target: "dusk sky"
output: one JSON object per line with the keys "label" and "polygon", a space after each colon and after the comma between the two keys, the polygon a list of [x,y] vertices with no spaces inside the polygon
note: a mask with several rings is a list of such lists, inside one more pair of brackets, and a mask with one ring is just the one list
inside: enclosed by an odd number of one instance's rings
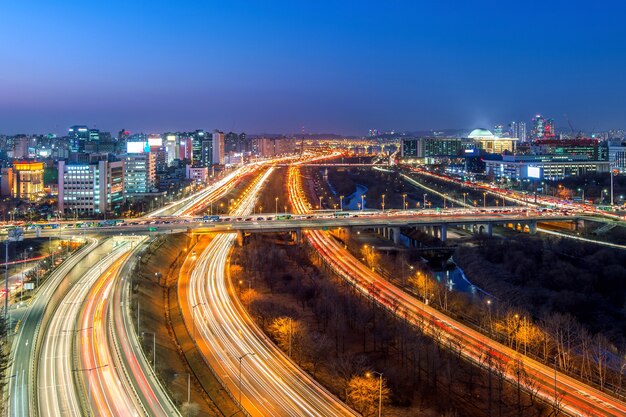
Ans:
{"label": "dusk sky", "polygon": [[71,124],[85,124],[114,132],[124,128],[134,131],[157,132],[202,128],[253,133],[272,132],[328,132],[363,135],[370,129],[418,130],[485,126],[530,118],[536,112],[555,118],[558,126],[567,126],[566,113],[576,129],[626,128],[626,2],[622,1],[373,1],[92,1],[23,1],[4,1],[0,13],[0,133],[64,133]]}

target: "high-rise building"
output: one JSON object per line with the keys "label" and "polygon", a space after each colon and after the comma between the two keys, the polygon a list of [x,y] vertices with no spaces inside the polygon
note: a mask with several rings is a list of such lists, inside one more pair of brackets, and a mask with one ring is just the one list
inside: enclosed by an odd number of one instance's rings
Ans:
{"label": "high-rise building", "polygon": [[224,153],[227,154],[234,152],[239,152],[239,137],[236,133],[232,132],[228,132],[224,137]]}
{"label": "high-rise building", "polygon": [[[26,159],[34,156],[34,146],[31,146],[32,142],[31,138],[25,135],[18,135],[13,138],[13,150],[12,157],[16,159]],[[31,148],[32,148],[33,151],[31,154]]]}
{"label": "high-rise building", "polygon": [[242,132],[239,136],[239,147],[238,151],[244,153],[248,153],[252,151],[250,143],[246,135],[246,133]]}
{"label": "high-rise building", "polygon": [[509,124],[511,136],[518,139],[520,142],[524,142],[527,140],[527,136],[526,123],[522,121],[520,122],[516,122],[514,121]]}
{"label": "high-rise building", "polygon": [[213,141],[210,137],[202,142],[202,151],[201,155],[202,167],[211,167],[213,160]]}
{"label": "high-rise building", "polygon": [[124,156],[125,170],[125,194],[130,195],[143,194],[156,191],[156,153],[146,153],[128,154]]}
{"label": "high-rise building", "polygon": [[178,137],[176,134],[168,133],[165,136],[165,142],[164,144],[167,155],[167,165],[170,167],[175,159],[180,159],[179,146],[178,141]]}
{"label": "high-rise building", "polygon": [[192,160],[194,164],[200,165],[202,159],[201,155],[202,151],[202,143],[207,137],[207,133],[203,130],[197,130],[191,134],[192,156]]}
{"label": "high-rise building", "polygon": [[114,210],[121,205],[124,197],[124,161],[111,162],[104,160],[89,164],[67,164],[62,159],[58,165],[58,208],[60,212],[71,214],[96,214]]}
{"label": "high-rise building", "polygon": [[494,132],[493,132],[496,137],[502,137],[503,135],[504,128],[503,125],[495,125],[494,128]]}
{"label": "high-rise building", "polygon": [[212,137],[213,154],[212,161],[213,164],[222,165],[224,164],[224,135],[222,131],[214,130]]}
{"label": "high-rise building", "polygon": [[193,161],[193,151],[192,138],[183,134],[179,139],[179,145],[178,149],[179,155],[179,159],[184,160]]}
{"label": "high-rise building", "polygon": [[532,140],[544,139],[548,139],[556,137],[556,133],[553,119],[543,117],[538,113],[532,120],[533,124],[532,135]]}
{"label": "high-rise building", "polygon": [[68,131],[68,137],[70,149],[70,152],[84,152],[86,142],[88,141],[90,136],[88,127],[83,125],[76,125],[70,127]]}

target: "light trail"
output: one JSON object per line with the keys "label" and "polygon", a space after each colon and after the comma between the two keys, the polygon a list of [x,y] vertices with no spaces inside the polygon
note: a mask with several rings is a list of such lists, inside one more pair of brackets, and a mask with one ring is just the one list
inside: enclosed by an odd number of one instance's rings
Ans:
{"label": "light trail", "polygon": [[39,414],[43,416],[81,416],[82,412],[74,375],[76,368],[72,353],[76,333],[87,331],[91,324],[85,328],[77,327],[78,317],[83,303],[90,289],[100,276],[102,270],[109,267],[128,251],[128,245],[119,245],[84,274],[80,280],[73,285],[56,310],[46,330],[45,335],[39,355],[38,368],[38,392]]}
{"label": "light trail", "polygon": [[36,377],[36,370],[34,364],[38,363],[37,348],[42,340],[42,332],[45,328],[50,315],[48,311],[56,302],[54,297],[58,288],[68,279],[76,266],[86,261],[85,256],[98,248],[99,243],[98,239],[88,239],[87,245],[74,254],[57,268],[41,287],[26,313],[12,347],[11,365],[9,375],[15,375],[8,385],[9,400],[8,405],[9,416],[20,417],[32,414],[36,408],[36,397],[33,393]]}
{"label": "light trail", "polygon": [[[513,383],[517,383],[516,369],[522,367],[537,385],[537,394],[548,404],[556,404],[559,409],[576,416],[626,416],[626,404],[613,397],[577,380],[559,372],[550,367],[523,355],[493,340],[473,329],[448,317],[443,313],[429,306],[387,281],[381,276],[368,268],[325,232],[317,231],[307,231],[305,235],[331,268],[366,296],[375,300],[385,308],[397,315],[405,318],[444,345],[456,341],[461,343],[462,355],[472,362],[484,366],[485,355],[490,355],[503,366],[505,377]],[[289,170],[288,189],[291,203],[297,212],[306,213],[308,209],[302,187],[299,170],[294,167]]]}
{"label": "light trail", "polygon": [[[179,283],[179,295],[184,318],[190,333],[197,333],[196,342],[199,350],[218,378],[235,399],[241,397],[241,406],[249,415],[284,416],[355,416],[354,412],[313,380],[272,343],[254,323],[237,300],[232,295],[233,290],[225,275],[229,253],[235,240],[235,234],[223,234],[214,238],[201,255],[190,275],[182,271]],[[233,215],[243,215],[252,211],[258,194],[271,173],[271,168],[250,186]],[[183,267],[185,272],[190,269],[192,261],[189,257]],[[241,380],[239,374],[241,364]]]}

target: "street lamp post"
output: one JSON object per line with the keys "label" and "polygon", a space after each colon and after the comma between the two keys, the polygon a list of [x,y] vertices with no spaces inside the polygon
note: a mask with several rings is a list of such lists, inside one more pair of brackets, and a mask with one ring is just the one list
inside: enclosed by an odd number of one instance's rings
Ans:
{"label": "street lamp post", "polygon": [[378,417],[382,417],[382,383],[383,373],[381,373],[374,371],[370,371],[367,376],[376,375],[379,377],[379,396],[378,413]]}
{"label": "street lamp post", "polygon": [[407,194],[405,193],[402,194],[403,200],[403,209],[407,210],[407,205],[406,200]]}
{"label": "street lamp post", "polygon": [[319,196],[319,209],[322,210],[322,204],[323,196]]}
{"label": "street lamp post", "polygon": [[610,166],[610,184],[611,190],[610,201],[610,205],[613,206],[614,204],[614,179],[613,164],[611,161]]}
{"label": "street lamp post", "polygon": [[446,206],[446,201],[447,193],[444,193],[443,196],[443,207],[445,210]]}
{"label": "street lamp post", "polygon": [[426,205],[426,199],[427,195],[425,192],[423,195],[423,206],[425,209]]}
{"label": "street lamp post", "polygon": [[484,207],[486,210],[486,194],[488,193],[484,192],[483,193],[483,197]]}
{"label": "street lamp post", "polygon": [[384,214],[385,204],[385,194],[382,194],[382,211]]}
{"label": "street lamp post", "polygon": [[278,204],[278,197],[275,197],[275,213],[277,216]]}
{"label": "street lamp post", "polygon": [[344,196],[342,195],[340,195],[340,211],[343,211],[343,200]]}
{"label": "street lamp post", "polygon": [[246,357],[250,355],[250,356],[254,356],[256,354],[253,352],[248,352],[238,357],[239,363],[239,407],[241,410],[242,406],[242,360]]}
{"label": "street lamp post", "polygon": [[363,210],[365,206],[364,201],[365,195],[361,195],[361,210]]}

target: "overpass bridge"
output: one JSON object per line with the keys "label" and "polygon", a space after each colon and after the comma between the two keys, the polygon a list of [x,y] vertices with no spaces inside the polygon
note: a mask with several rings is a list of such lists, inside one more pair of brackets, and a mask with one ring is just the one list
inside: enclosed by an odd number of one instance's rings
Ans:
{"label": "overpass bridge", "polygon": [[236,232],[243,238],[245,234],[258,233],[293,232],[300,242],[302,230],[326,230],[344,228],[350,231],[373,229],[395,243],[400,243],[400,228],[412,228],[422,230],[439,238],[445,242],[447,238],[447,228],[452,227],[459,227],[472,230],[478,233],[493,234],[493,226],[504,226],[533,234],[537,232],[537,222],[564,222],[576,228],[579,221],[584,219],[584,216],[554,215],[549,216],[541,215],[516,215],[473,214],[469,215],[403,215],[327,218],[320,217],[265,221],[259,221],[249,217],[238,221],[221,222],[197,224],[188,224],[186,229],[191,229],[191,233],[198,234]]}
{"label": "overpass bridge", "polygon": [[[421,230],[446,242],[448,228],[452,227],[468,229],[476,233],[493,234],[493,226],[503,226],[533,234],[537,231],[537,223],[563,223],[576,230],[581,221],[607,221],[607,219],[598,218],[582,214],[567,215],[532,212],[509,213],[442,211],[438,214],[416,212],[384,214],[377,212],[370,214],[355,212],[345,217],[335,217],[326,213],[306,215],[295,215],[290,219],[275,218],[274,214],[253,215],[238,217],[228,216],[214,222],[193,221],[185,218],[165,220],[144,221],[140,224],[124,223],[116,226],[49,229],[40,230],[37,235],[57,237],[90,233],[105,234],[130,234],[190,232],[195,234],[238,233],[241,239],[247,234],[260,233],[293,232],[299,241],[303,230],[325,230],[345,228],[348,232],[369,229],[373,229],[380,234],[396,243],[400,240],[400,228],[411,228]],[[33,237],[37,232],[30,230],[24,232],[27,237]]]}

